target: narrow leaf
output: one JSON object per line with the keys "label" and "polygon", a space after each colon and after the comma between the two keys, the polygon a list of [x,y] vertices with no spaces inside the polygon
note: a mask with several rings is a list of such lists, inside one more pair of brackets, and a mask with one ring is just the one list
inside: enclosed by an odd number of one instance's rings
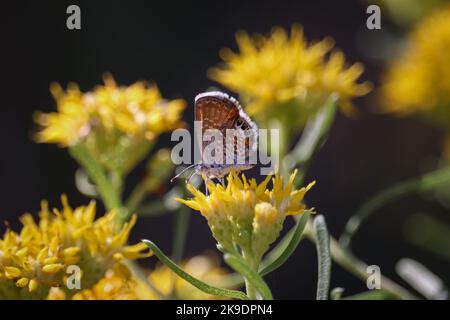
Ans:
{"label": "narrow leaf", "polygon": [[175,273],[183,279],[188,282],[195,287],[204,292],[213,295],[226,297],[244,300],[248,300],[248,297],[241,291],[225,289],[216,287],[209,285],[202,281],[192,276],[184,271],[174,262],[161,251],[152,241],[148,240],[142,240],[153,252],[157,256],[160,261],[168,267]]}
{"label": "narrow leaf", "polygon": [[329,235],[327,229],[324,217],[322,215],[318,215],[313,222],[313,227],[316,240],[316,245],[318,256],[318,279],[316,299],[319,300],[327,300],[328,298],[329,289],[331,273],[330,243]]}
{"label": "narrow leaf", "polygon": [[266,275],[275,270],[286,262],[292,254],[296,249],[302,238],[302,235],[310,216],[310,211],[306,211],[297,222],[296,224],[280,242],[280,245],[276,247],[268,254],[268,258],[262,263],[262,270],[258,273],[262,276]]}

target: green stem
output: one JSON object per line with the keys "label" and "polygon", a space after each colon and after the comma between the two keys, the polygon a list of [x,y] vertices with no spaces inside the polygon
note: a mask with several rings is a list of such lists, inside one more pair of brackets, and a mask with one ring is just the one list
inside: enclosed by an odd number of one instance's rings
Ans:
{"label": "green stem", "polygon": [[256,270],[258,266],[251,265],[242,257],[238,255],[226,253],[224,257],[225,262],[236,271],[240,273],[244,277],[246,284],[249,283],[248,292],[248,297],[251,299],[258,299],[260,294],[261,298],[265,300],[272,300],[273,298],[272,294],[268,286],[263,279]]}
{"label": "green stem", "polygon": [[104,203],[107,210],[117,209],[122,207],[120,198],[115,189],[111,184],[107,177],[106,173],[102,167],[98,163],[91,155],[85,146],[81,144],[78,144],[70,147],[69,152],[74,159],[81,165],[95,184]]}
{"label": "green stem", "polygon": [[[182,206],[176,213],[175,222],[175,230],[173,240],[173,247],[172,258],[176,263],[180,263],[182,258],[188,230],[189,224],[190,213],[186,206]],[[175,281],[173,281],[172,284],[171,296],[173,297],[175,294]]]}
{"label": "green stem", "polygon": [[[122,228],[123,224],[129,219],[130,215],[129,211],[124,208],[120,196],[123,180],[121,175],[116,172],[112,175],[112,182],[108,179],[104,170],[96,160],[91,155],[87,148],[83,144],[78,144],[71,147],[69,150],[70,155],[81,165],[95,184],[107,210],[118,210],[116,220],[117,228]],[[135,263],[130,261],[129,264],[134,274],[138,277],[144,279],[145,277],[144,283],[146,283],[148,287],[158,295],[160,294],[143,273]]]}
{"label": "green stem", "polygon": [[245,285],[246,293],[249,299],[252,300],[256,300],[257,298],[256,290],[249,280],[246,278],[243,280],[245,281]]}
{"label": "green stem", "polygon": [[388,203],[401,197],[416,192],[422,192],[429,191],[443,185],[450,185],[450,167],[445,168],[436,170],[430,173],[424,175],[420,178],[401,182],[384,190],[377,194],[362,205],[349,220],[346,225],[345,230],[340,239],[340,244],[346,247],[350,246],[352,238],[356,233],[363,222],[377,212],[377,210],[384,206]]}
{"label": "green stem", "polygon": [[175,223],[175,229],[173,243],[173,248],[172,259],[177,262],[181,261],[182,257],[187,236],[188,226],[189,228],[189,223],[190,213],[186,206],[182,206],[176,214]]}
{"label": "green stem", "polygon": [[111,171],[110,174],[110,182],[115,191],[120,199],[123,191],[123,186],[124,180],[123,176],[120,172],[116,171]]}
{"label": "green stem", "polygon": [[[254,261],[252,252],[250,251],[243,251],[242,254],[243,261],[245,261],[246,268],[250,268],[252,270],[256,272],[258,267],[257,266],[258,264]],[[244,279],[247,296],[252,300],[256,300],[258,297],[256,288],[254,286],[249,278],[244,276]]]}

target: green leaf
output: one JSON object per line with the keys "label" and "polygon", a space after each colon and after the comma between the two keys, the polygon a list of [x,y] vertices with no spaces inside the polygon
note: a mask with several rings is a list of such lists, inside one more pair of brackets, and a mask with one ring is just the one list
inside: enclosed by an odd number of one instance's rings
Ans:
{"label": "green leaf", "polygon": [[313,227],[316,240],[316,245],[318,256],[318,279],[316,299],[319,300],[326,300],[328,299],[331,271],[330,243],[330,239],[324,217],[322,215],[318,215],[313,222]]}
{"label": "green leaf", "polygon": [[228,253],[224,255],[225,262],[231,266],[234,270],[238,272],[254,286],[264,300],[273,300],[272,294],[269,288],[261,276],[256,272],[249,268],[245,262],[241,257]]}
{"label": "green leaf", "polygon": [[153,252],[157,256],[160,261],[168,267],[179,276],[183,279],[188,282],[195,287],[204,292],[213,295],[226,297],[244,300],[248,300],[248,297],[241,291],[225,289],[212,286],[207,284],[183,271],[180,267],[162,252],[152,241],[148,240],[142,240]]}
{"label": "green leaf", "polygon": [[279,246],[275,247],[268,255],[268,257],[262,263],[262,267],[259,273],[262,276],[266,275],[275,270],[286,262],[292,254],[296,249],[302,238],[302,235],[311,213],[310,211],[306,211],[297,222],[296,224],[280,242]]}

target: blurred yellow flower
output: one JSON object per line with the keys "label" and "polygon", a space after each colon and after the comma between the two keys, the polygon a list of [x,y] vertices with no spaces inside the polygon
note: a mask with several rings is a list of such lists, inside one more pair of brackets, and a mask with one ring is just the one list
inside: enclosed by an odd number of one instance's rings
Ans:
{"label": "blurred yellow flower", "polygon": [[269,118],[277,117],[292,122],[297,120],[300,124],[328,100],[331,96],[335,96],[344,111],[351,112],[353,108],[351,102],[352,98],[365,95],[371,90],[371,85],[367,82],[360,84],[356,82],[359,77],[363,72],[363,66],[359,64],[354,64],[347,68],[345,64],[345,56],[340,52],[333,52],[327,57],[333,46],[333,41],[328,38],[316,43],[310,44],[305,40],[301,26],[293,25],[289,36],[283,28],[275,27],[269,37],[258,35],[251,37],[246,32],[238,32],[236,38],[240,53],[235,53],[228,49],[223,49],[220,53],[224,63],[209,71],[209,76],[231,90],[238,93],[246,106],[249,113],[263,120]]}
{"label": "blurred yellow flower", "polygon": [[412,31],[407,38],[403,52],[391,65],[383,77],[381,94],[383,105],[383,110],[398,115],[408,115],[414,113],[418,113],[425,117],[430,119],[437,125],[445,129],[449,129],[450,123],[450,62],[448,55],[450,48],[450,6],[446,6],[425,17]]}
{"label": "blurred yellow flower", "polygon": [[[105,274],[105,276],[92,286],[92,288],[82,290],[71,297],[72,300],[139,300],[140,298],[135,292],[137,284],[133,278],[121,276],[112,270],[108,270]],[[47,298],[49,300],[65,300],[66,298],[65,292],[58,288],[52,288]]]}
{"label": "blurred yellow flower", "polygon": [[188,200],[176,199],[180,202],[201,213],[207,220],[213,235],[224,251],[235,252],[235,245],[239,246],[244,255],[251,256],[253,267],[257,267],[262,256],[277,238],[282,228],[286,216],[305,213],[306,208],[302,201],[306,193],[316,182],[311,183],[306,187],[296,190],[293,185],[298,170],[295,170],[285,185],[282,178],[279,174],[272,178],[272,189],[267,187],[272,176],[268,176],[262,183],[257,184],[255,179],[248,180],[243,173],[240,177],[234,170],[229,174],[227,187],[209,181],[208,186],[210,193],[209,197],[188,183],[187,187],[194,197]]}
{"label": "blurred yellow flower", "polygon": [[66,268],[71,265],[77,265],[81,272],[81,288],[88,288],[98,281],[108,269],[114,269],[126,275],[129,271],[120,263],[124,259],[136,259],[149,256],[150,252],[144,252],[145,246],[140,243],[132,246],[127,245],[129,234],[136,221],[136,216],[120,230],[115,227],[114,220],[115,213],[111,212],[95,220],[95,202],[73,209],[69,205],[66,197],[62,196],[63,210],[54,209],[50,212],[47,203],[43,201],[41,207],[39,223],[36,223],[30,214],[25,214],[21,219],[23,226],[22,230],[18,233],[8,229],[0,243],[0,297],[5,299],[30,298],[41,298],[46,296],[51,287],[60,287],[69,294],[77,292],[66,287],[67,275]]}
{"label": "blurred yellow flower", "polygon": [[125,175],[148,151],[159,135],[183,126],[181,117],[186,104],[184,100],[167,100],[163,99],[156,85],[149,85],[144,82],[137,82],[129,86],[118,86],[111,75],[107,75],[104,80],[105,84],[97,87],[91,92],[82,93],[76,84],[70,84],[66,92],[57,84],[51,85],[51,91],[56,101],[57,107],[57,112],[47,113],[36,113],[35,120],[42,128],[36,135],[37,142],[56,143],[64,147],[70,147],[79,143],[84,144],[95,159],[109,170]]}
{"label": "blurred yellow flower", "polygon": [[[162,298],[140,280],[127,278],[109,269],[104,278],[103,278],[91,288],[83,290],[72,297],[75,300],[158,300]],[[175,275],[170,269],[163,265],[160,265],[149,273],[149,280],[163,297],[169,299],[195,300],[214,299],[218,299],[221,297],[209,295],[192,286],[181,278]],[[229,275],[227,270],[220,267],[217,257],[210,255],[199,255],[191,258],[181,263],[181,267],[187,272],[195,277],[212,285],[228,288],[233,288],[228,278]],[[47,299],[56,300],[60,300],[65,299],[65,293],[59,289],[52,289]]]}
{"label": "blurred yellow flower", "polygon": [[105,75],[105,85],[97,86],[92,92],[82,93],[76,84],[70,84],[66,92],[57,84],[52,84],[51,91],[56,101],[57,107],[57,113],[36,113],[36,121],[43,129],[38,133],[37,138],[39,142],[58,143],[64,146],[70,146],[80,141],[98,126],[110,133],[117,131],[126,135],[142,137],[151,140],[162,133],[170,131],[182,125],[181,114],[185,107],[185,102],[181,100],[167,100],[163,99],[157,87],[143,82],[137,82],[129,86],[118,86],[111,75]]}

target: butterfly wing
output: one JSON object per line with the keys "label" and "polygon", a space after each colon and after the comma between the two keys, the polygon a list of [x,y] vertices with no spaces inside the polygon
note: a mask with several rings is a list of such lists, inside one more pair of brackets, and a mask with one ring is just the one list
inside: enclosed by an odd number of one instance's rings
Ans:
{"label": "butterfly wing", "polygon": [[[258,135],[258,128],[254,122],[247,116],[241,109],[239,116],[235,123],[234,128],[235,135],[234,140],[234,144],[226,144],[226,146],[233,145],[234,149],[233,151],[236,156],[235,163],[235,167],[239,170],[243,170],[251,168],[256,162],[256,158]],[[228,143],[231,139],[227,136]]]}
{"label": "butterfly wing", "polygon": [[[207,129],[217,129],[221,131],[223,139],[224,151],[223,149],[224,162],[235,167],[239,170],[248,169],[254,165],[249,166],[250,152],[256,152],[257,146],[257,139],[258,129],[256,125],[245,113],[237,100],[224,93],[215,91],[217,92],[206,92],[198,95],[195,99],[195,121],[201,121],[202,125],[202,138]],[[199,140],[201,153],[203,163],[212,163],[213,159],[208,159],[208,154],[203,154],[202,150],[211,142],[203,141],[200,136]],[[227,134],[227,129],[233,129],[234,136]],[[227,159],[231,155],[231,159]],[[240,160],[238,164],[237,160]]]}

